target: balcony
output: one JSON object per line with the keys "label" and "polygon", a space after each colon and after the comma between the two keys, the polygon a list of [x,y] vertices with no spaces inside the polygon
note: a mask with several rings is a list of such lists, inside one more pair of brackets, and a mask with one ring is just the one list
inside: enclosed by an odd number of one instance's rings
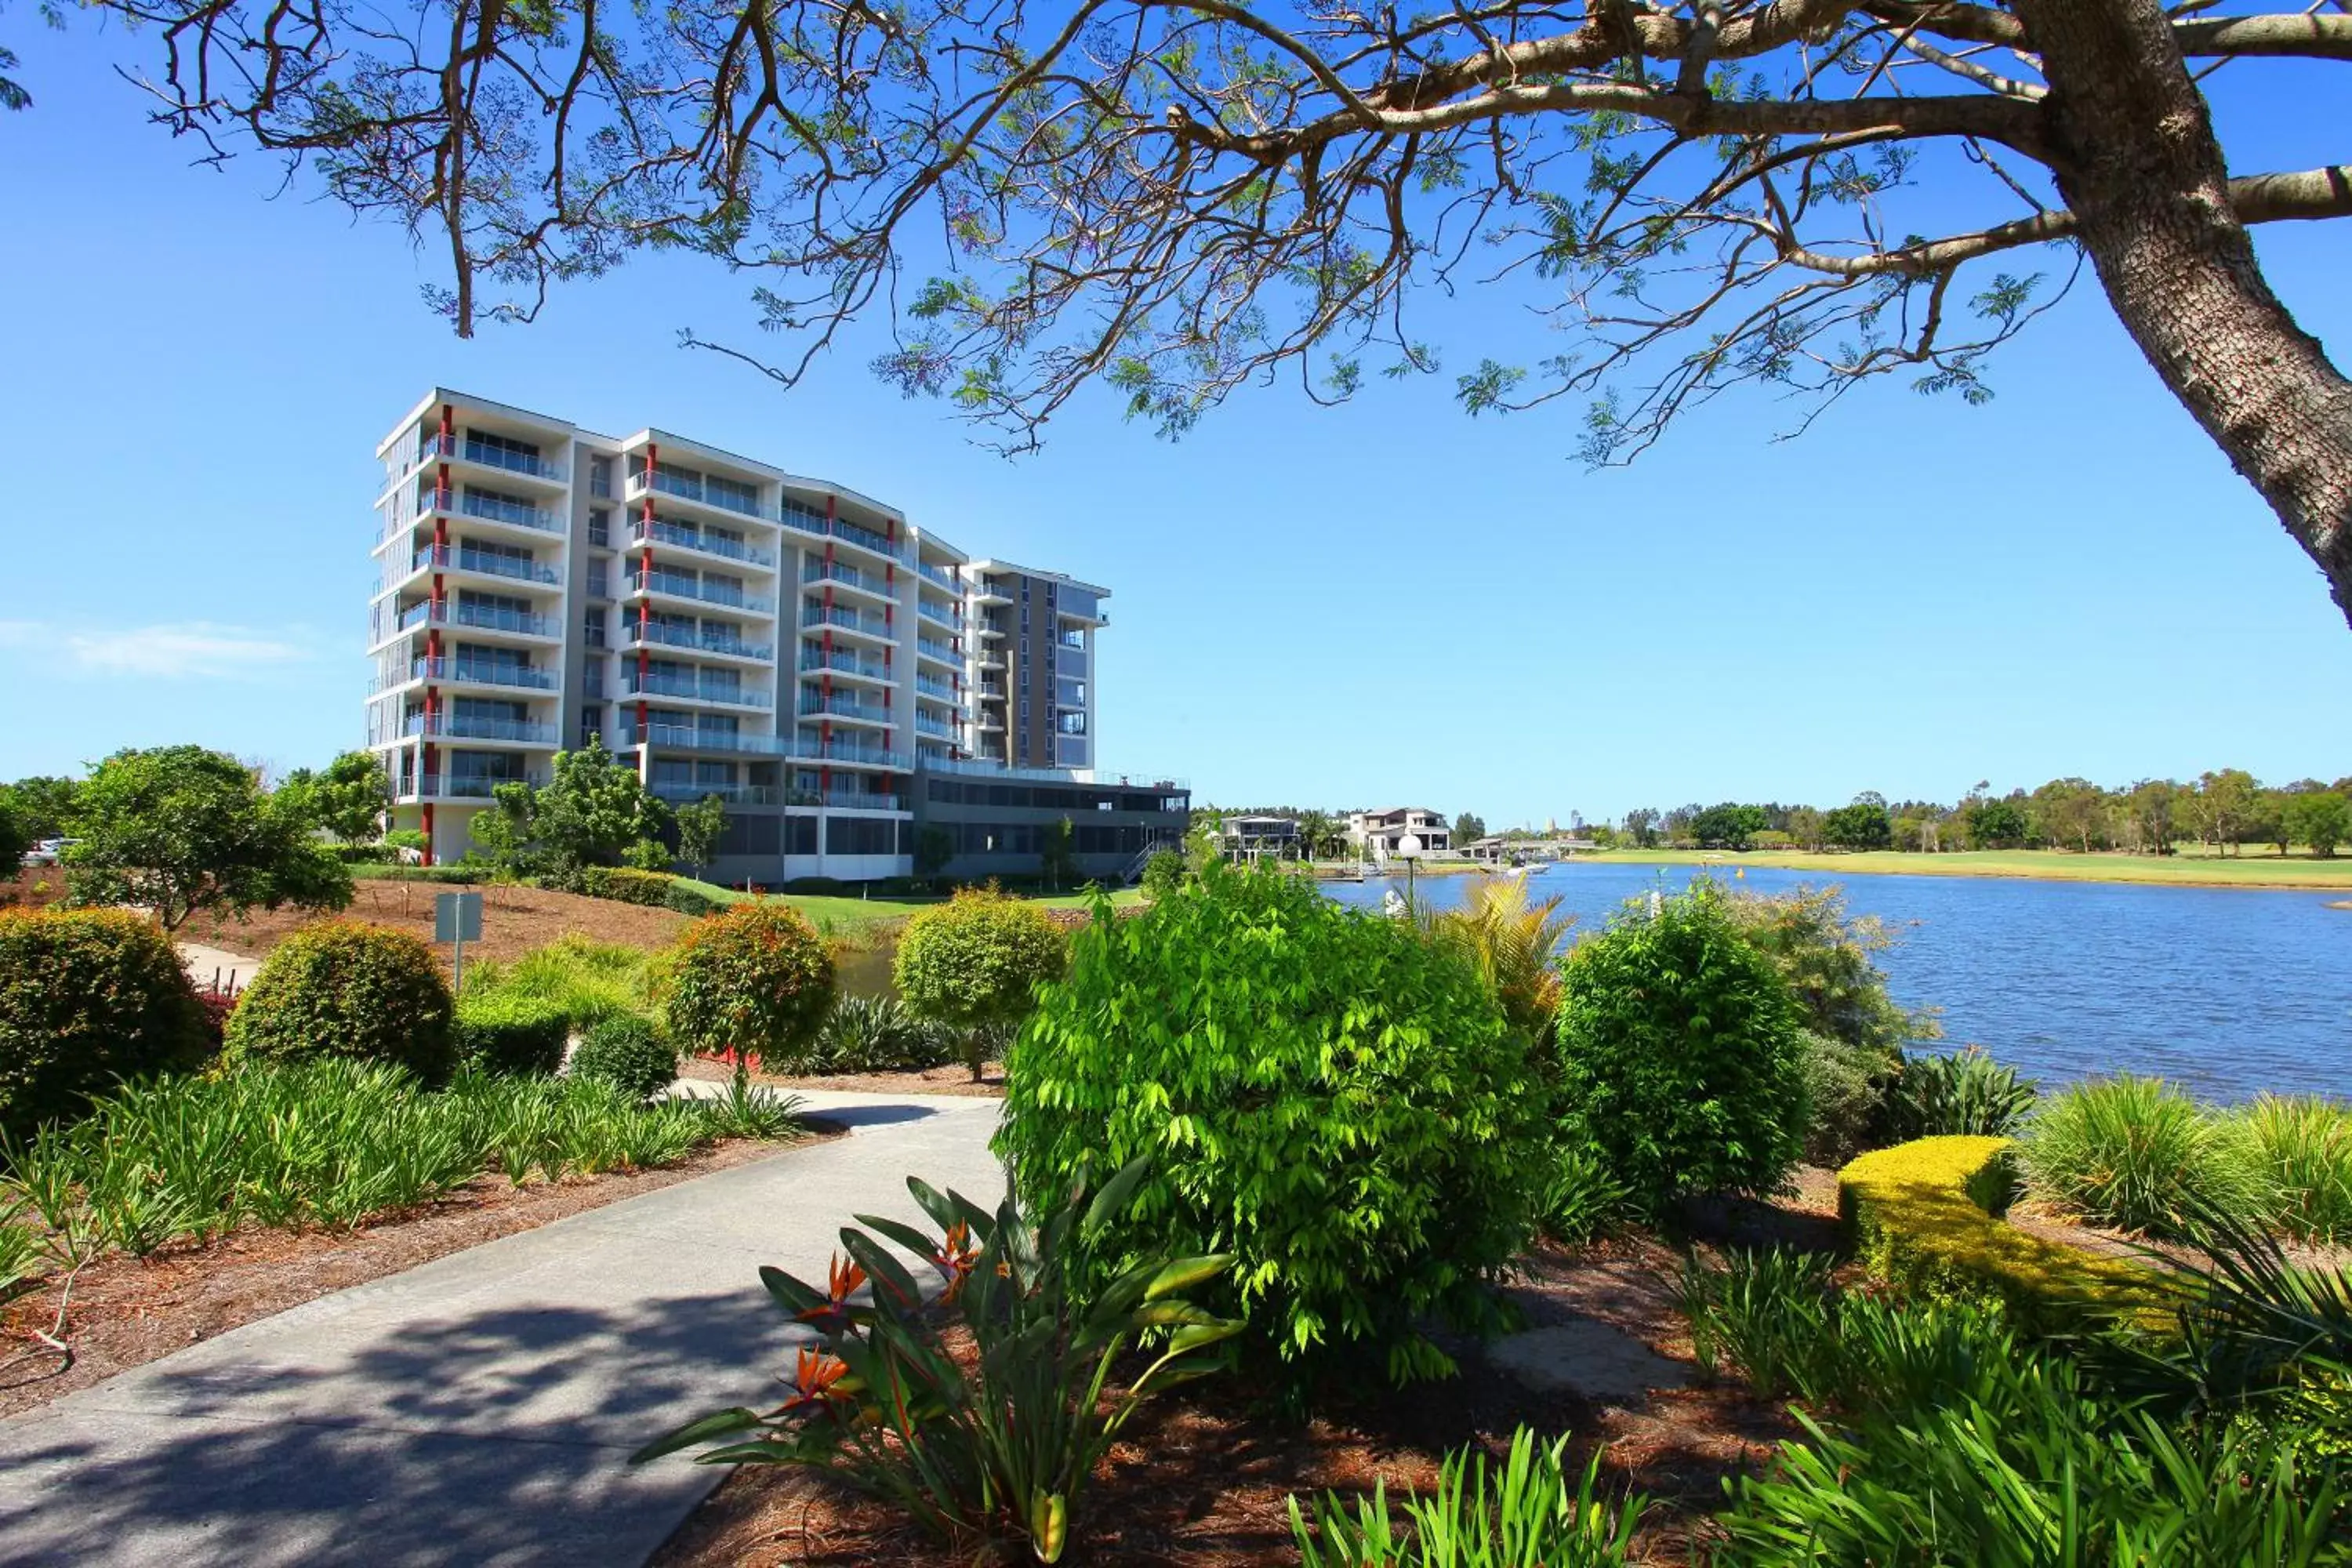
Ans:
{"label": "balcony", "polygon": [[662,750],[688,750],[761,755],[785,755],[793,753],[792,742],[785,737],[756,732],[729,731],[682,725],[649,724],[641,731],[633,722],[622,726],[623,744],[631,746],[646,743]]}
{"label": "balcony", "polygon": [[914,685],[919,694],[943,703],[952,704],[959,700],[954,689],[948,683],[934,677],[919,673],[915,679]]}
{"label": "balcony", "polygon": [[764,570],[774,570],[778,559],[775,553],[751,545],[688,529],[656,519],[649,527],[641,520],[633,521],[627,534],[632,546],[640,547],[651,542],[727,559]]}
{"label": "balcony", "polygon": [[887,640],[894,637],[888,621],[882,616],[860,612],[837,605],[829,608],[816,603],[803,604],[803,629],[820,626],[835,628],[863,636]]}
{"label": "balcony", "polygon": [[808,804],[818,804],[829,808],[894,812],[905,811],[904,796],[887,792],[834,789],[820,791],[795,792],[812,797]]}
{"label": "balcony", "polygon": [[799,702],[798,712],[803,717],[823,715],[862,721],[887,724],[891,721],[887,706],[862,703],[846,694],[839,693],[827,697],[803,692]]}
{"label": "balcony", "polygon": [[887,534],[867,527],[838,519],[830,519],[788,501],[781,513],[782,526],[805,533],[835,540],[895,562],[907,563],[913,559],[907,541],[892,541]]}
{"label": "balcony", "polygon": [[952,739],[955,733],[954,727],[948,722],[919,711],[915,716],[913,726],[918,733],[942,739]]}
{"label": "balcony", "polygon": [[705,630],[672,626],[659,622],[627,620],[623,626],[621,640],[623,647],[656,645],[683,648],[709,656],[738,658],[770,662],[775,655],[772,645],[751,643],[734,638],[719,637]]}
{"label": "balcony", "polygon": [[922,618],[960,636],[965,629],[965,622],[961,613],[950,607],[940,607],[933,600],[919,598],[919,613]]}
{"label": "balcony", "polygon": [[999,582],[992,578],[978,580],[974,588],[974,596],[980,603],[1009,605],[1013,602],[1012,596]]}
{"label": "balcony", "polygon": [[886,600],[895,598],[892,589],[880,576],[834,562],[811,561],[804,566],[801,580],[804,585],[829,584]]}
{"label": "balcony", "polygon": [[429,601],[412,606],[398,616],[395,627],[402,632],[424,625],[459,626],[546,638],[560,637],[552,618],[541,615],[444,600],[438,602]]}
{"label": "balcony", "polygon": [[724,682],[698,680],[693,678],[648,673],[641,677],[634,668],[624,668],[624,688],[628,694],[673,698],[764,710],[773,709],[773,696],[763,690]]}
{"label": "balcony", "polygon": [[888,683],[893,678],[887,666],[878,661],[861,659],[854,651],[835,650],[829,655],[803,648],[798,667],[803,672],[828,672],[854,678]]}
{"label": "balcony", "polygon": [[562,467],[542,457],[520,453],[467,437],[438,434],[427,438],[426,450],[418,459],[423,462],[436,457],[453,458],[559,484],[565,479]]}
{"label": "balcony", "polygon": [[976,667],[982,669],[1003,670],[1007,668],[1007,658],[1001,649],[992,649],[981,652],[974,657],[973,662]]}
{"label": "balcony", "polygon": [[[775,516],[752,498],[745,498],[731,490],[706,485],[700,478],[689,479],[662,468],[657,462],[650,472],[650,487],[653,490],[766,522],[775,522]],[[647,472],[642,468],[628,475],[627,490],[632,497],[642,496],[649,485]]]}
{"label": "balcony", "polygon": [[705,784],[689,782],[656,780],[648,786],[650,794],[667,801],[695,803],[714,795],[729,805],[772,805],[777,804],[778,789],[772,785]]}
{"label": "balcony", "polygon": [[517,778],[473,775],[427,773],[397,779],[393,785],[393,799],[403,802],[413,802],[432,798],[449,798],[488,801],[499,785],[512,783],[525,783],[535,788],[545,786],[548,781],[546,774],[528,773]]}
{"label": "balcony", "polygon": [[429,716],[422,713],[408,716],[402,731],[404,735],[429,738],[491,741],[534,747],[552,747],[559,743],[559,728],[554,724],[462,716],[441,710]]}
{"label": "balcony", "polygon": [[416,551],[410,561],[409,575],[430,570],[453,570],[553,586],[561,581],[551,567],[498,554],[467,548],[436,545]]}
{"label": "balcony", "polygon": [[814,743],[803,742],[794,749],[794,754],[802,759],[817,760],[828,763],[878,767],[905,771],[910,767],[910,758],[906,752],[877,748],[853,746],[839,740],[827,743]]}
{"label": "balcony", "polygon": [[771,597],[749,595],[730,585],[708,584],[693,577],[656,569],[650,573],[633,570],[627,574],[627,595],[634,596],[648,593],[700,601],[755,615],[773,616],[776,602]]}
{"label": "balcony", "polygon": [[962,656],[954,650],[950,645],[918,635],[917,648],[919,657],[928,658],[937,662],[960,669],[963,662]]}
{"label": "balcony", "polygon": [[436,490],[419,500],[419,516],[434,509],[474,519],[550,533],[560,532],[562,527],[552,512],[526,504],[468,492],[460,494]]}
{"label": "balcony", "polygon": [[961,597],[963,586],[954,573],[934,563],[918,560],[917,568],[921,576],[934,584],[951,595]]}

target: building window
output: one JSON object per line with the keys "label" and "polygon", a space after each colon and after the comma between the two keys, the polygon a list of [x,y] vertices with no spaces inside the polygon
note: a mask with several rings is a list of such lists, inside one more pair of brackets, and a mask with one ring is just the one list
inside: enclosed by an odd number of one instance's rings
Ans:
{"label": "building window", "polygon": [[590,462],[590,491],[593,496],[608,498],[613,494],[612,486],[613,469],[611,458],[607,456],[592,456]]}
{"label": "building window", "polygon": [[826,853],[836,855],[889,855],[897,853],[897,822],[887,819],[834,817],[827,818],[825,831]]}
{"label": "building window", "polygon": [[591,509],[589,522],[589,541],[592,545],[602,547],[610,547],[610,509],[603,508]]}
{"label": "building window", "polygon": [[583,635],[588,647],[601,648],[607,646],[607,618],[605,610],[600,606],[592,606],[584,612]]}

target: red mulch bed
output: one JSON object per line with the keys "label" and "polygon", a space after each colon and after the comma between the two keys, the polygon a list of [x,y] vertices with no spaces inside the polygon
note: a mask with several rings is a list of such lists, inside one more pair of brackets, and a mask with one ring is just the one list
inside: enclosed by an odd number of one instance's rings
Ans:
{"label": "red mulch bed", "polygon": [[426,1206],[378,1216],[352,1230],[244,1230],[203,1245],[169,1247],[143,1259],[113,1254],[85,1267],[74,1282],[65,1335],[76,1353],[70,1368],[33,1336],[55,1322],[62,1281],[55,1279],[0,1307],[0,1417],[18,1413],[210,1337],[309,1300],[565,1216],[781,1152],[787,1145],[745,1139],[716,1144],[677,1164],[646,1172],[581,1177],[517,1188],[503,1176],[487,1175]]}
{"label": "red mulch bed", "polygon": [[[1365,1492],[1383,1479],[1391,1493],[1433,1484],[1444,1454],[1473,1440],[1496,1452],[1521,1423],[1543,1434],[1573,1433],[1577,1462],[1600,1447],[1604,1486],[1615,1496],[1635,1489],[1651,1499],[1635,1558],[1658,1564],[1692,1562],[1729,1478],[1756,1470],[1778,1443],[1800,1432],[1783,1409],[1753,1400],[1733,1384],[1655,1392],[1636,1408],[1598,1405],[1569,1395],[1538,1393],[1486,1363],[1472,1347],[1449,1345],[1464,1366],[1457,1378],[1366,1394],[1302,1423],[1284,1421],[1252,1404],[1245,1391],[1215,1378],[1146,1407],[1129,1426],[1090,1489],[1066,1561],[1074,1563],[1183,1564],[1185,1568],[1296,1568],[1286,1500],[1307,1501],[1325,1489]],[[911,1530],[898,1512],[805,1470],[748,1466],[732,1473],[653,1560],[656,1568],[901,1565],[910,1568],[967,1568],[972,1550],[941,1547]],[[1689,1361],[1687,1328],[1675,1302],[1682,1254],[1654,1239],[1637,1236],[1531,1253],[1509,1292],[1532,1328],[1583,1316],[1611,1323],[1664,1356]],[[1834,1221],[1834,1184],[1829,1173],[1805,1171],[1795,1194],[1777,1204],[1732,1204],[1695,1218],[1703,1233],[1726,1239],[1818,1239]]]}
{"label": "red mulch bed", "polygon": [[[1006,1092],[1002,1063],[987,1063],[982,1079],[974,1082],[966,1065],[954,1063],[931,1069],[856,1074],[791,1076],[771,1074],[755,1069],[751,1075],[753,1083],[781,1089],[826,1089],[880,1093],[1002,1099]],[[723,1082],[733,1076],[730,1065],[707,1057],[685,1060],[680,1068],[682,1077]]]}

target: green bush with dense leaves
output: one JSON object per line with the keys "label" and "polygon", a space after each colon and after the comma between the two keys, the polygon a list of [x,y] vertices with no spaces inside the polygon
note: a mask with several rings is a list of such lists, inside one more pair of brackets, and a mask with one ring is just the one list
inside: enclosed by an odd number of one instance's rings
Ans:
{"label": "green bush with dense leaves", "polygon": [[679,1055],[678,1047],[645,1019],[619,1014],[596,1024],[586,1032],[573,1055],[571,1068],[572,1076],[605,1081],[641,1103],[667,1090],[677,1079]]}
{"label": "green bush with dense leaves", "polygon": [[1556,1028],[1562,1131],[1570,1141],[1597,1150],[1642,1212],[1663,1216],[1683,1197],[1705,1194],[1767,1192],[1776,1188],[1801,1155],[1807,1121],[1804,1044],[1789,990],[1776,966],[1740,933],[1717,889],[1703,883],[1651,909],[1633,904],[1603,931],[1576,946],[1564,967]]}
{"label": "green bush with dense leaves", "polygon": [[594,865],[583,867],[577,874],[577,889],[586,896],[656,908],[666,907],[669,892],[677,879],[664,872]]}
{"label": "green bush with dense leaves", "polygon": [[526,997],[561,1009],[574,1031],[583,1030],[608,1017],[623,1015],[651,1016],[654,962],[644,950],[621,944],[598,943],[574,932],[510,961],[483,961],[467,964],[467,996],[502,995]]}
{"label": "green bush with dense leaves", "polygon": [[454,1001],[431,950],[422,940],[397,930],[360,922],[334,921],[306,927],[286,937],[269,955],[230,1017],[225,1030],[226,1053],[232,1062],[295,1061],[337,1057],[399,1065],[429,1084],[445,1081],[457,1064]]}
{"label": "green bush with dense leaves", "polygon": [[2039,1099],[2038,1084],[1970,1043],[1955,1053],[1907,1055],[1888,1094],[1885,1124],[1887,1136],[1895,1142],[1932,1137],[1958,1136],[2008,1137],[2019,1130]]}
{"label": "green bush with dense leaves", "polygon": [[966,889],[948,902],[919,910],[901,937],[893,965],[894,983],[908,1006],[919,1016],[956,1032],[963,1041],[966,1062],[977,1081],[988,1058],[1000,1050],[1034,1005],[1038,987],[1061,976],[1067,960],[1067,941],[1048,914],[1037,905],[990,889]]}
{"label": "green bush with dense leaves", "polygon": [[715,898],[682,879],[671,878],[664,893],[662,903],[664,907],[677,912],[698,918],[719,912],[729,906],[727,901]]}
{"label": "green bush with dense leaves", "polygon": [[1496,1329],[1505,1317],[1491,1289],[1529,1237],[1540,1110],[1529,1097],[1527,1047],[1468,961],[1406,923],[1339,908],[1302,878],[1216,869],[1133,920],[1097,919],[1076,935],[1068,977],[1047,988],[1008,1057],[1007,1121],[996,1142],[1024,1195],[1041,1200],[1080,1176],[1150,1153],[1157,1160],[1132,1208],[1107,1228],[1084,1266],[1090,1280],[1108,1279],[1132,1258],[1164,1249],[1234,1254],[1227,1303],[1250,1322],[1253,1345],[1292,1389],[1377,1368],[1400,1380],[1453,1369],[1425,1331],[1433,1320],[1470,1332]]}
{"label": "green bush with dense leaves", "polygon": [[764,900],[740,903],[691,925],[667,959],[662,984],[662,1005],[670,1036],[686,1049],[696,1054],[757,1054],[772,1066],[790,1069],[803,1065],[833,1001],[834,963],[827,944],[803,915],[786,904]]}
{"label": "green bush with dense leaves", "polygon": [[568,1012],[556,1002],[520,992],[468,992],[457,1004],[456,1017],[459,1055],[465,1062],[486,1072],[545,1076],[555,1072],[562,1064],[572,1027]]}
{"label": "green bush with dense leaves", "polygon": [[1188,874],[1187,865],[1181,853],[1173,849],[1160,849],[1146,859],[1139,885],[1147,899],[1156,900],[1171,895],[1182,886]]}
{"label": "green bush with dense leaves", "polygon": [[2189,1216],[2203,1210],[2249,1215],[2258,1200],[2248,1171],[2232,1140],[2216,1119],[2189,1096],[2159,1079],[2120,1075],[2073,1086],[2045,1102],[2021,1141],[2020,1152],[2032,1192],[2095,1223],[2164,1237],[2180,1236]]}
{"label": "green bush with dense leaves", "polygon": [[0,910],[0,1132],[22,1136],[41,1121],[78,1114],[92,1096],[123,1080],[199,1067],[214,1048],[205,1015],[171,940],[152,921],[122,910]]}
{"label": "green bush with dense leaves", "polygon": [[954,1058],[954,1043],[944,1029],[920,1019],[893,997],[838,996],[824,1023],[808,1063],[811,1072],[842,1074],[924,1070],[943,1065]]}

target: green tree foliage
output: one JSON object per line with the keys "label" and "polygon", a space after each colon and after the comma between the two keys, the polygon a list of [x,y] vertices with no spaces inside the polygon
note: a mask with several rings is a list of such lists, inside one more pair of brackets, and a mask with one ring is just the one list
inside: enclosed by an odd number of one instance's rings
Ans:
{"label": "green tree foliage", "polygon": [[2338,845],[2352,835],[2352,805],[2344,795],[2329,790],[2293,795],[2287,798],[2282,809],[2286,829],[2295,841],[2305,844],[2319,858],[2332,858]]}
{"label": "green tree foliage", "polygon": [[1558,1030],[1562,1128],[1570,1141],[1599,1152],[1639,1208],[1660,1216],[1686,1194],[1771,1191],[1798,1159],[1807,1126],[1801,1016],[1773,961],[1745,938],[1718,888],[1704,882],[1648,910],[1633,903],[1602,932],[1577,945],[1564,968]]}
{"label": "green tree foliage", "polygon": [[1320,810],[1309,809],[1297,814],[1302,847],[1308,858],[1334,858],[1345,855],[1347,844],[1344,824],[1329,814]]}
{"label": "green tree foliage", "polygon": [[24,853],[35,841],[16,802],[5,788],[0,788],[0,877],[11,876],[19,868]]}
{"label": "green tree foliage", "polygon": [[328,921],[293,932],[273,950],[230,1017],[226,1031],[226,1051],[231,1061],[301,1061],[333,1057],[399,1064],[429,1084],[446,1079],[457,1060],[454,999],[432,951],[422,940],[400,931],[357,921]]}
{"label": "green tree foliage", "polygon": [[1835,808],[1822,817],[1822,837],[1826,842],[1849,850],[1875,850],[1888,848],[1893,841],[1893,826],[1885,800],[1874,795],[1862,795],[1845,806]]}
{"label": "green tree foliage", "polygon": [[121,910],[0,910],[0,1133],[22,1137],[42,1121],[77,1115],[93,1095],[121,1080],[198,1067],[213,1047],[204,1012],[173,945],[152,921]]}
{"label": "green tree foliage", "polygon": [[725,801],[716,794],[704,796],[698,801],[675,809],[679,858],[694,868],[698,876],[707,870],[723,837],[727,822]]}
{"label": "green tree foliage", "polygon": [[1159,1156],[1149,1180],[1085,1265],[1088,1281],[1105,1281],[1135,1258],[1170,1250],[1234,1254],[1228,1306],[1251,1322],[1251,1342],[1293,1391],[1383,1364],[1392,1378],[1444,1374],[1453,1364],[1423,1331],[1432,1320],[1471,1332],[1496,1328],[1502,1313],[1491,1289],[1528,1238],[1541,1110],[1529,1094],[1528,1049],[1471,965],[1448,945],[1427,941],[1412,924],[1340,908],[1297,877],[1213,869],[1135,920],[1097,921],[1076,935],[1068,978],[1047,989],[1008,1058],[1007,1120],[996,1142],[1024,1195],[1060,1194],[1084,1171],[1114,1168],[1145,1152]]}
{"label": "green tree foliage", "polygon": [[680,940],[663,979],[661,1004],[670,1034],[688,1050],[702,1054],[753,1054],[787,1068],[804,1061],[833,1001],[835,965],[827,944],[803,915],[788,905],[765,900],[741,903],[694,923]]}
{"label": "green tree foliage", "polygon": [[614,865],[635,843],[665,838],[672,827],[670,808],[646,789],[635,771],[606,753],[600,739],[593,736],[585,748],[555,754],[550,784],[535,793],[530,818],[532,837],[549,857],[551,869],[560,876],[588,865]]}
{"label": "green tree foliage", "polygon": [[1481,878],[1469,885],[1458,908],[1429,916],[1428,923],[1434,939],[1456,947],[1478,971],[1514,1026],[1532,1044],[1549,1044],[1559,999],[1558,957],[1577,917],[1559,911],[1563,895],[1532,902],[1523,878]]}
{"label": "green tree foliage", "polygon": [[143,751],[128,749],[106,759],[75,793],[68,823],[76,840],[65,852],[71,896],[81,904],[131,904],[152,910],[168,931],[200,911],[238,913],[257,906],[341,910],[353,896],[350,874],[333,854],[316,840],[310,802],[304,792],[263,793],[250,771],[234,758],[190,744]]}
{"label": "green tree foliage", "polygon": [[321,773],[300,768],[288,775],[279,792],[304,799],[314,821],[344,843],[373,844],[382,836],[383,817],[390,805],[389,784],[378,759],[369,752],[352,751],[339,754]]}
{"label": "green tree foliage", "polygon": [[17,824],[29,844],[66,835],[73,799],[80,785],[76,780],[59,776],[36,775],[18,780],[3,792],[9,798]]}
{"label": "green tree foliage", "polygon": [[2033,792],[2028,805],[2031,836],[2037,841],[2050,847],[2069,848],[2086,853],[2105,844],[2108,812],[2105,793],[2086,779],[2073,777],[2051,781]]}
{"label": "green tree foliage", "polygon": [[962,1035],[967,1063],[976,1082],[990,1055],[1001,1049],[1034,1007],[1037,988],[1062,976],[1069,952],[1065,936],[1040,907],[992,889],[962,889],[948,903],[920,910],[908,923],[893,962],[894,981],[907,1005],[918,1015]]}
{"label": "green tree foliage", "polygon": [[926,823],[917,829],[913,847],[912,868],[914,875],[924,881],[934,881],[940,877],[956,854],[955,837],[950,829],[940,823]]}
{"label": "green tree foliage", "polygon": [[1990,798],[1973,801],[1965,811],[1965,823],[1970,846],[1978,849],[2016,847],[2024,844],[2032,828],[2023,804],[2012,798]]}
{"label": "green tree foliage", "polygon": [[1066,816],[1043,826],[1039,833],[1040,873],[1048,889],[1059,889],[1075,879],[1076,872],[1074,824]]}
{"label": "green tree foliage", "polygon": [[1146,896],[1155,901],[1171,895],[1183,885],[1189,874],[1182,854],[1170,849],[1160,849],[1146,860],[1141,879],[1141,887]]}
{"label": "green tree foliage", "polygon": [[1644,807],[1627,811],[1623,822],[1623,829],[1638,847],[1647,848],[1656,846],[1660,836],[1660,815],[1655,809]]}
{"label": "green tree foliage", "polygon": [[1486,835],[1486,826],[1482,816],[1466,811],[1457,815],[1453,823],[1451,832],[1451,843],[1457,851]]}
{"label": "green tree foliage", "polygon": [[1700,847],[1747,849],[1753,836],[1769,828],[1770,816],[1762,806],[1725,803],[1696,812],[1687,823],[1685,831]]}

